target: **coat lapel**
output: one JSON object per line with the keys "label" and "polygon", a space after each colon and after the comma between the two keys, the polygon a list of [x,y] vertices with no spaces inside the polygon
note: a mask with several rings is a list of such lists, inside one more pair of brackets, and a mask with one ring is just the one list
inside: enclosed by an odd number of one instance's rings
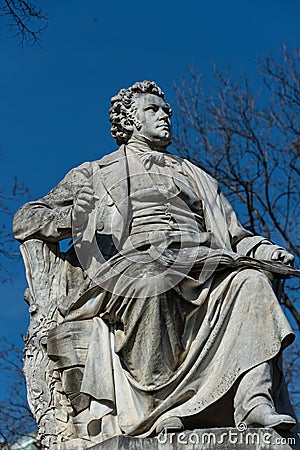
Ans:
{"label": "coat lapel", "polygon": [[[108,194],[108,198],[111,198],[111,204],[108,203],[108,207],[114,203],[119,214],[115,216],[114,226],[112,231],[121,246],[126,239],[127,239],[129,231],[129,224],[131,216],[129,209],[129,194],[128,171],[126,155],[124,146],[121,146],[119,150],[102,158],[98,163],[100,168],[99,173],[101,181]],[[107,207],[105,204],[103,208]]]}
{"label": "coat lapel", "polygon": [[105,188],[115,204],[119,211],[123,214],[128,208],[128,197],[129,193],[128,186],[128,174],[127,163],[124,146],[121,146],[120,149],[113,153],[106,156],[99,161],[101,179]]}

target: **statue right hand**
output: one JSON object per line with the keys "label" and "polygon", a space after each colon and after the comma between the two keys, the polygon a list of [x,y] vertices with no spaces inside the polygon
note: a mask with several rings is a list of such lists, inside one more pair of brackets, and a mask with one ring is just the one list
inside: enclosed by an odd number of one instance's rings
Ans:
{"label": "statue right hand", "polygon": [[88,216],[95,206],[95,201],[99,198],[94,195],[93,188],[91,184],[87,184],[83,186],[78,195],[74,206],[73,215],[73,223],[75,224],[76,228],[80,228],[86,224],[88,219]]}

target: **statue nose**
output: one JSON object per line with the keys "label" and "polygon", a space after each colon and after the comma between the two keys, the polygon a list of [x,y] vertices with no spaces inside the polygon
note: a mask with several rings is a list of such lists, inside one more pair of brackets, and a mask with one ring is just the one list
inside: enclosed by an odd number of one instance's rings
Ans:
{"label": "statue nose", "polygon": [[165,119],[169,117],[168,113],[162,109],[159,110],[159,115],[160,119]]}
{"label": "statue nose", "polygon": [[162,113],[159,118],[160,121],[167,123],[169,122],[169,117],[166,113]]}

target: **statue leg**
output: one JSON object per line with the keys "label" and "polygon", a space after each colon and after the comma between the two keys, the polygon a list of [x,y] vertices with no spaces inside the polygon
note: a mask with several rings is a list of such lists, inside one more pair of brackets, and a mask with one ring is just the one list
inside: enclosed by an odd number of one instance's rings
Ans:
{"label": "statue leg", "polygon": [[159,386],[170,379],[179,365],[181,356],[184,350],[181,340],[183,332],[185,320],[185,312],[181,305],[182,301],[174,292],[168,292],[149,297],[130,300],[123,314],[121,319],[124,325],[123,339],[121,339],[121,345],[116,349],[118,354],[123,362],[137,381],[141,382],[145,386]]}
{"label": "statue leg", "polygon": [[294,418],[286,414],[277,414],[273,399],[275,385],[277,382],[274,376],[274,365],[273,361],[267,361],[251,369],[242,376],[237,386],[234,401],[234,417],[236,425],[243,422],[250,426],[255,426],[272,427],[280,429],[290,429],[296,422]]}

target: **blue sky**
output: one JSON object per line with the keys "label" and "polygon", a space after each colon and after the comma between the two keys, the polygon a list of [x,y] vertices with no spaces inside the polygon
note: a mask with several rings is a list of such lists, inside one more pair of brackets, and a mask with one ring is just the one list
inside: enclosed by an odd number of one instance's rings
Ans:
{"label": "blue sky", "polygon": [[[7,39],[5,29],[0,28],[0,49],[2,61],[0,75],[0,114],[1,188],[5,187],[9,190],[15,176],[29,188],[33,198],[38,198],[48,192],[64,175],[67,171],[84,161],[96,159],[117,148],[109,133],[108,111],[111,97],[121,88],[143,79],[155,80],[165,91],[167,100],[171,103],[175,95],[172,86],[173,80],[177,80],[187,72],[187,66],[193,63],[204,75],[209,82],[211,75],[211,63],[215,62],[221,67],[228,65],[235,71],[244,70],[255,80],[255,59],[277,49],[285,42],[290,47],[299,46],[300,30],[300,3],[296,0],[226,0],[161,1],[141,2],[134,1],[66,0],[45,0],[39,3],[49,13],[49,24],[43,39],[43,49],[36,47],[19,48],[17,39]],[[25,332],[28,321],[27,308],[23,301],[23,292],[26,286],[22,262],[9,265],[14,283],[0,285],[1,312],[0,321],[1,335],[22,345],[20,336]]]}

